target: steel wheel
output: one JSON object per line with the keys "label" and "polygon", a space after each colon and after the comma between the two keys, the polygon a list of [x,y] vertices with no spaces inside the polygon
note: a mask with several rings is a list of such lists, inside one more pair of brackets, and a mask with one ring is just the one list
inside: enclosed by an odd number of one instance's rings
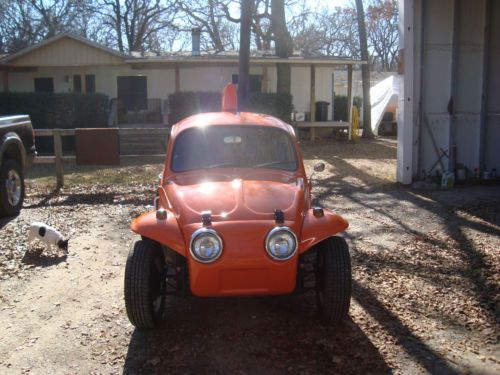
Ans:
{"label": "steel wheel", "polygon": [[16,170],[12,169],[8,171],[7,178],[5,182],[6,189],[8,202],[9,202],[11,206],[17,206],[21,200],[22,190],[22,181],[20,176]]}
{"label": "steel wheel", "polygon": [[9,159],[3,161],[0,167],[0,216],[12,216],[18,214],[22,206],[24,198],[24,183],[22,170],[18,161]]}

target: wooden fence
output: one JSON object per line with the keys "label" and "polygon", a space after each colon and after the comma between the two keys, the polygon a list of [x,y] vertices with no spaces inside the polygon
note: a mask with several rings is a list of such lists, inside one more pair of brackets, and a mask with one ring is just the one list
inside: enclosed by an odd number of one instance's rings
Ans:
{"label": "wooden fence", "polygon": [[[54,151],[54,156],[37,156],[34,161],[35,164],[55,164],[57,184],[57,188],[60,188],[64,186],[64,163],[76,163],[76,156],[64,156],[62,148],[62,136],[75,136],[75,129],[36,129],[34,134],[38,137],[53,137]],[[135,135],[147,132],[148,135],[155,135],[159,137],[164,137],[169,132],[163,128],[120,128],[119,131],[120,135]],[[152,154],[130,155],[120,155],[120,158],[124,157],[128,158],[153,157],[164,156],[164,154]]]}

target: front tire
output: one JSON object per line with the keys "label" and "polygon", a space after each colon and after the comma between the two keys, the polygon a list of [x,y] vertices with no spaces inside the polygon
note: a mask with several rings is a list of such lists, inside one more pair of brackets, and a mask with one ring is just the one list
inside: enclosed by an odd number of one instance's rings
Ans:
{"label": "front tire", "polygon": [[127,259],[125,271],[125,282],[124,289],[126,310],[129,319],[132,324],[139,329],[148,329],[153,328],[159,325],[163,319],[163,315],[166,297],[166,276],[164,270],[165,264],[161,247],[159,244],[151,240],[143,239],[135,242],[131,250]]}
{"label": "front tire", "polygon": [[0,167],[0,216],[13,216],[19,213],[23,204],[25,193],[24,177],[21,166],[16,160],[6,159]]}
{"label": "front tire", "polygon": [[351,296],[351,268],[350,257],[347,243],[342,237],[330,237],[317,245],[316,289],[317,305],[321,318],[324,323],[334,326],[338,325],[347,317],[349,309]]}

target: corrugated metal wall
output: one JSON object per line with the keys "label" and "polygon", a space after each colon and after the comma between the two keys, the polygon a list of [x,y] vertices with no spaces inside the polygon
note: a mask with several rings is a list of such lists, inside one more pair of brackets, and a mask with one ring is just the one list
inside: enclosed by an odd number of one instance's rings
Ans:
{"label": "corrugated metal wall", "polygon": [[[415,53],[414,57],[415,69],[413,76],[415,80],[414,99],[415,145],[414,174],[418,179],[428,174],[437,161],[443,149],[451,158],[451,150],[455,144],[457,151],[456,162],[462,164],[472,171],[477,167],[500,170],[500,70],[500,1],[491,1],[491,10],[488,6],[488,0],[443,0],[439,1],[415,0],[414,16],[415,20]],[[443,166],[437,163],[437,169],[441,171],[449,169],[451,165],[450,158],[443,156]],[[484,146],[481,150],[481,125],[482,113],[485,117]],[[492,30],[486,30],[488,17]],[[485,94],[483,103],[483,90]]]}
{"label": "corrugated metal wall", "polygon": [[497,168],[497,173],[500,173],[500,1],[491,1],[490,36],[488,62],[489,69],[487,78],[486,101],[485,147],[484,152],[486,168]]}

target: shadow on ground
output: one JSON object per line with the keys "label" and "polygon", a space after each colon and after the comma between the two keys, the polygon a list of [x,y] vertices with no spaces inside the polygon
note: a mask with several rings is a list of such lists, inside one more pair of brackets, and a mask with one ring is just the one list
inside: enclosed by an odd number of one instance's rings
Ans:
{"label": "shadow on ground", "polygon": [[32,265],[38,267],[48,267],[53,266],[66,261],[67,259],[67,255],[46,254],[42,251],[27,251],[22,258],[22,262],[28,265]]}
{"label": "shadow on ground", "polygon": [[155,193],[152,191],[148,194],[127,193],[126,195],[118,191],[114,192],[112,191],[104,192],[96,191],[92,192],[68,193],[60,193],[54,190],[51,194],[39,200],[32,198],[32,203],[24,207],[24,209],[29,209],[49,206],[56,207],[83,205],[111,205],[115,204],[144,206],[151,203]]}
{"label": "shadow on ground", "polygon": [[350,320],[341,328],[335,329],[321,325],[314,313],[314,297],[305,295],[301,296],[254,298],[199,299],[195,298],[176,300],[168,311],[165,325],[162,329],[153,331],[133,331],[124,367],[125,374],[142,373],[256,373],[276,374],[285,372],[310,374],[332,372],[350,374],[371,372],[381,374],[392,372],[381,355],[360,328]]}

